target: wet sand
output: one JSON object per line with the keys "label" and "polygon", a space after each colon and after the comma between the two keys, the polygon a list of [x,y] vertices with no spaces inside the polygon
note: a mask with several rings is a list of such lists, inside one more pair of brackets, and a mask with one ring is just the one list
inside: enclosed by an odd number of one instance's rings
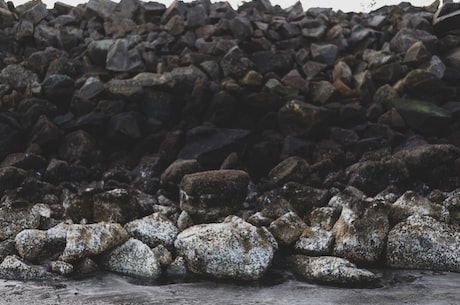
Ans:
{"label": "wet sand", "polygon": [[381,288],[367,289],[355,289],[320,286],[301,282],[294,279],[288,279],[279,284],[268,286],[253,284],[246,285],[208,281],[154,286],[141,285],[134,283],[132,279],[112,274],[102,274],[98,276],[82,280],[70,280],[43,282],[29,282],[9,281],[1,280],[0,285],[0,304],[18,305],[23,304],[58,305],[63,304],[80,305],[136,305],[159,304],[203,305],[212,304],[228,305],[233,304],[294,304],[370,304],[374,305],[385,304],[426,304],[447,305],[460,304],[460,273],[436,273],[429,271],[412,271],[385,271],[383,275],[384,284]]}

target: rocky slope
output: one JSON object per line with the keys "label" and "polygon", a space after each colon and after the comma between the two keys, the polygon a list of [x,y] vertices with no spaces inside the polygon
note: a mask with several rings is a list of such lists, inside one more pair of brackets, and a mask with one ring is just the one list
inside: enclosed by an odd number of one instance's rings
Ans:
{"label": "rocky slope", "polygon": [[236,280],[258,280],[272,268],[291,268],[302,280],[341,285],[368,285],[378,280],[378,276],[359,267],[375,266],[460,271],[460,102],[460,37],[458,33],[460,4],[449,3],[420,8],[405,4],[383,7],[368,14],[336,12],[326,8],[311,8],[305,11],[300,3],[284,10],[266,0],[251,1],[234,10],[227,2],[196,1],[191,3],[175,2],[168,7],[155,2],[94,0],[74,8],[57,2],[53,10],[34,0],[18,7],[0,0],[0,193],[0,277],[10,279],[39,279],[61,275],[90,274],[102,268],[115,272],[151,280],[182,277],[189,273]]}

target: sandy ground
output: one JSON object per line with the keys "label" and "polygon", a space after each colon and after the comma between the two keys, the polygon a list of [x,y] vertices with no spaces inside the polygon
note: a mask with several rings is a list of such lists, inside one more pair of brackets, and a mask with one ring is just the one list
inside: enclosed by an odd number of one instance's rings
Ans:
{"label": "sandy ground", "polygon": [[194,283],[174,284],[158,286],[147,286],[133,283],[131,279],[111,274],[106,274],[83,280],[69,280],[49,282],[36,282],[0,281],[0,304],[17,305],[55,305],[66,304],[73,305],[132,305],[163,304],[198,305],[217,304],[221,305],[240,304],[267,304],[342,304],[370,304],[374,305],[385,304],[415,304],[419,305],[428,304],[445,305],[460,304],[460,273],[435,273],[428,271],[392,271],[385,274],[386,281],[384,287],[373,289],[353,289],[329,287],[313,285],[289,279],[280,284],[271,286],[232,284],[207,281]]}

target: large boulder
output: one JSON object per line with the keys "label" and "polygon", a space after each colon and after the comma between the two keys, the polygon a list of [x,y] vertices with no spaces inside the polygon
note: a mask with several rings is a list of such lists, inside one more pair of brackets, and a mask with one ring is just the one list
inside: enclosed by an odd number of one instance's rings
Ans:
{"label": "large boulder", "polygon": [[71,225],[68,229],[66,239],[66,246],[60,259],[66,262],[71,262],[85,257],[97,255],[125,242],[128,238],[126,231],[120,224],[102,222],[102,223],[83,225]]}
{"label": "large boulder", "polygon": [[108,270],[123,274],[141,278],[156,279],[161,275],[161,269],[159,260],[149,246],[136,239],[132,238],[123,244],[112,250],[104,256],[103,264]]}
{"label": "large boulder", "polygon": [[261,278],[267,270],[271,263],[275,252],[278,247],[276,241],[270,232],[264,227],[258,228],[235,216],[230,216],[222,223],[204,224],[191,227],[180,233],[177,238],[175,245],[177,253],[185,258],[188,269],[195,273],[221,278],[227,278],[241,280],[255,280]]}
{"label": "large boulder", "polygon": [[51,279],[52,274],[39,267],[26,264],[25,262],[21,260],[16,256],[7,256],[0,265],[0,276],[2,279],[17,280],[40,280]]}
{"label": "large boulder", "polygon": [[460,272],[460,234],[454,227],[438,221],[431,217],[416,214],[410,217],[405,221],[398,224],[389,232],[386,253],[386,261],[388,266],[396,268],[404,268],[425,269],[447,271]]}
{"label": "large boulder", "polygon": [[185,175],[182,180],[180,186],[180,205],[181,209],[189,213],[195,223],[206,222],[212,222],[237,212],[242,206],[244,200],[248,192],[249,177],[246,172],[238,170],[217,170],[213,171],[208,171]]}

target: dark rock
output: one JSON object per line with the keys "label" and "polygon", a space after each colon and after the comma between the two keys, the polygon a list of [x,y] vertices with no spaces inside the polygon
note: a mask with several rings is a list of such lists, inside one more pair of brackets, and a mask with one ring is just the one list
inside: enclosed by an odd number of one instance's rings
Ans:
{"label": "dark rock", "polygon": [[91,13],[89,14],[94,14],[104,19],[110,17],[113,13],[117,5],[116,3],[109,0],[90,0],[86,5],[86,7],[87,11]]}
{"label": "dark rock", "polygon": [[38,3],[34,5],[29,9],[22,14],[20,14],[21,19],[30,21],[33,25],[34,25],[38,24],[41,20],[45,19],[48,15],[48,9],[47,11],[46,6],[44,3],[38,2]]}
{"label": "dark rock", "polygon": [[14,153],[6,156],[6,158],[1,162],[0,167],[15,167],[26,170],[32,169],[37,170],[43,169],[46,165],[46,160],[42,156],[31,153]]}
{"label": "dark rock", "polygon": [[171,185],[178,186],[181,181],[184,175],[191,174],[202,171],[202,168],[198,161],[194,160],[184,160],[178,159],[168,166],[161,176],[161,183],[165,185]]}
{"label": "dark rock", "polygon": [[278,112],[278,122],[284,133],[295,136],[303,136],[313,134],[325,125],[329,115],[329,109],[312,105],[299,100],[293,100],[286,103]]}
{"label": "dark rock", "polygon": [[194,28],[198,26],[202,26],[207,24],[208,22],[208,18],[207,11],[205,6],[201,4],[200,4],[192,6],[186,12],[187,27]]}
{"label": "dark rock", "polygon": [[290,212],[280,217],[271,223],[268,229],[273,235],[277,241],[279,245],[290,245],[294,244],[305,229],[306,225],[302,219],[294,212]]}
{"label": "dark rock", "polygon": [[431,56],[430,52],[427,49],[423,43],[424,42],[418,41],[413,44],[406,52],[404,58],[404,62],[409,63],[419,63],[428,60]]}
{"label": "dark rock", "polygon": [[224,76],[233,76],[239,78],[243,77],[245,74],[254,68],[254,64],[249,58],[245,56],[242,50],[237,46],[230,49],[222,58],[220,65]]}
{"label": "dark rock", "polygon": [[407,191],[391,205],[389,214],[390,220],[394,225],[402,221],[405,221],[408,217],[416,214],[422,216],[429,216],[439,220],[441,217],[442,209],[441,205],[435,204],[428,199],[422,196],[411,191]]}
{"label": "dark rock", "polygon": [[280,51],[276,52],[268,51],[253,52],[250,58],[255,63],[255,70],[260,73],[264,74],[268,72],[274,72],[281,76],[284,75],[292,69],[294,61],[293,57],[293,53],[289,51]]}
{"label": "dark rock", "polygon": [[122,141],[120,142],[128,141],[134,139],[138,139],[142,137],[142,129],[145,119],[141,113],[133,112],[129,112],[125,113],[121,113],[113,116],[110,120],[108,124],[107,136],[111,139],[115,141]]}
{"label": "dark rock", "polygon": [[5,83],[9,84],[13,88],[19,90],[24,90],[31,87],[33,83],[38,81],[37,75],[31,71],[24,68],[22,66],[13,64],[14,65],[9,65],[2,70],[0,74],[0,80]]}
{"label": "dark rock", "polygon": [[304,159],[297,157],[289,157],[281,162],[270,171],[268,175],[271,184],[276,185],[281,185],[289,181],[302,182],[309,174],[309,165]]}
{"label": "dark rock", "polygon": [[178,155],[178,158],[185,159],[195,159],[202,163],[221,163],[223,159],[227,156],[229,152],[237,150],[241,145],[242,141],[249,135],[249,131],[245,130],[217,128],[213,128],[201,126],[202,127],[197,127],[187,132],[185,143]]}
{"label": "dark rock", "polygon": [[145,69],[139,53],[137,49],[134,48],[132,49],[129,48],[129,41],[126,39],[117,39],[110,47],[107,52],[106,65],[106,69],[111,71],[118,72],[131,72]]}
{"label": "dark rock", "polygon": [[3,112],[0,116],[0,158],[4,158],[8,154],[17,150],[23,145],[21,140],[23,133],[20,126],[16,120],[11,116]]}
{"label": "dark rock", "polygon": [[73,92],[74,82],[72,78],[66,75],[58,74],[54,74],[45,78],[41,84],[43,93],[46,97],[51,98],[71,96]]}
{"label": "dark rock", "polygon": [[237,17],[230,20],[229,24],[230,30],[231,30],[233,34],[237,39],[244,40],[252,36],[253,32],[253,29],[249,19],[243,16],[237,16]]}
{"label": "dark rock", "polygon": [[317,44],[312,44],[311,47],[311,53],[313,60],[330,66],[334,64],[336,60],[338,53],[338,49],[336,45],[330,44],[321,45]]}
{"label": "dark rock", "polygon": [[62,160],[52,159],[49,163],[45,171],[44,178],[47,181],[54,184],[58,184],[66,180],[67,180],[69,167],[67,162]]}
{"label": "dark rock", "polygon": [[315,207],[320,207],[326,205],[331,196],[327,190],[323,189],[319,189],[306,185],[294,182],[287,182],[281,189],[281,193],[285,199],[289,201],[289,202],[298,214],[303,217],[307,212],[311,210]]}
{"label": "dark rock", "polygon": [[52,276],[52,274],[41,269],[37,267],[28,265],[16,256],[7,256],[0,265],[0,276],[5,279],[16,280],[41,280],[50,279]]}
{"label": "dark rock", "polygon": [[437,37],[427,32],[422,30],[403,28],[394,36],[390,43],[390,46],[392,50],[398,53],[406,53],[409,48],[415,43],[421,41],[426,47],[430,52],[435,50],[437,46],[437,41],[438,41]]}
{"label": "dark rock", "polygon": [[101,153],[97,146],[95,139],[90,135],[86,132],[82,130],[77,130],[77,131],[67,134],[64,138],[59,148],[59,154],[60,158],[70,163],[77,161],[81,161],[86,163],[93,164],[101,159]]}
{"label": "dark rock", "polygon": [[323,105],[329,102],[334,99],[335,96],[337,96],[337,89],[332,84],[327,81],[321,81],[319,82],[314,82],[311,84],[311,88],[310,93],[312,102],[317,105]]}
{"label": "dark rock", "polygon": [[408,126],[418,132],[425,134],[432,134],[441,131],[446,128],[452,117],[448,111],[432,103],[418,100],[406,99],[399,99],[392,104],[401,115]]}
{"label": "dark rock", "polygon": [[94,221],[99,222],[111,222],[124,224],[138,217],[138,211],[136,199],[132,194],[125,189],[113,189],[93,196],[94,214]]}
{"label": "dark rock", "polygon": [[87,48],[88,54],[93,64],[103,67],[105,67],[107,58],[107,54],[112,45],[114,44],[115,40],[111,39],[102,39],[104,40],[99,40],[90,42]]}
{"label": "dark rock", "polygon": [[15,21],[15,17],[13,13],[8,10],[4,8],[0,8],[0,28],[3,29],[13,26],[13,25]]}
{"label": "dark rock", "polygon": [[180,185],[180,205],[181,209],[189,213],[195,223],[212,222],[230,215],[238,210],[242,205],[248,191],[249,177],[246,172],[235,170],[219,170],[217,171],[209,171],[186,175],[183,178]]}

